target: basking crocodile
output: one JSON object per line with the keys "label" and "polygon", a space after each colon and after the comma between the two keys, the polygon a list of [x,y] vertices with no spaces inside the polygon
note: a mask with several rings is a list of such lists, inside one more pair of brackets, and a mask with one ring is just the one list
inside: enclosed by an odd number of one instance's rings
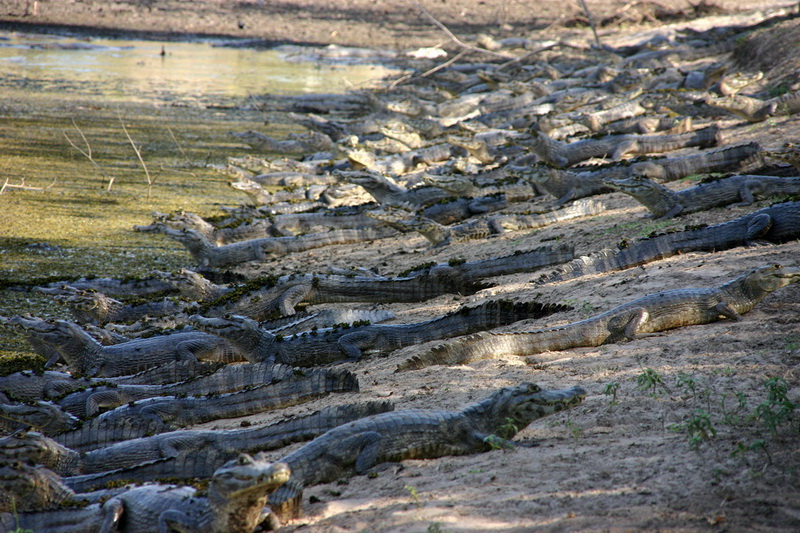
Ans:
{"label": "basking crocodile", "polygon": [[753,269],[719,287],[709,288],[668,290],[647,295],[590,318],[562,326],[526,332],[504,333],[481,332],[447,344],[435,347],[398,365],[398,371],[417,369],[438,364],[453,365],[511,355],[525,356],[548,351],[566,350],[571,348],[597,346],[633,339],[640,335],[691,325],[705,324],[725,318],[739,320],[769,294],[781,288],[800,281],[800,268],[789,268],[774,264]]}
{"label": "basking crocodile", "polygon": [[630,166],[630,175],[647,177],[661,183],[673,181],[695,174],[706,174],[728,172],[739,172],[747,170],[747,165],[754,159],[759,157],[761,146],[757,142],[728,146],[714,150],[709,150],[683,156],[635,163]]}
{"label": "basking crocodile", "polygon": [[242,241],[221,246],[214,245],[204,236],[196,230],[176,230],[162,225],[161,232],[184,245],[200,267],[215,268],[239,264],[251,261],[263,261],[270,255],[283,255],[331,245],[356,243],[389,237],[396,234],[391,228],[377,226],[348,229],[340,229],[300,236],[272,237]]}
{"label": "basking crocodile", "polygon": [[621,270],[684,253],[703,251],[719,251],[760,242],[781,243],[800,238],[800,202],[786,202],[765,208],[721,224],[659,235],[627,243],[621,250],[606,249],[576,259],[538,278],[537,284],[574,279],[584,275]]}
{"label": "basking crocodile", "polygon": [[300,515],[300,499],[304,487],[365,473],[376,464],[411,459],[420,459],[485,452],[497,446],[512,446],[511,438],[535,420],[580,404],[587,392],[578,386],[562,390],[542,390],[538,385],[523,383],[517,386],[503,388],[488,397],[457,412],[442,410],[414,409],[397,411],[363,418],[331,430],[281,459],[292,469],[292,476],[283,489],[275,492],[269,499],[269,506],[282,519]]}
{"label": "basking crocodile", "polygon": [[642,204],[657,218],[662,219],[728,205],[744,206],[750,205],[756,200],[782,195],[800,195],[800,178],[787,178],[753,175],[736,175],[726,178],[712,181],[678,191],[673,191],[664,186],[646,178],[609,179],[605,182],[610,186],[633,197]]}
{"label": "basking crocodile", "polygon": [[8,462],[4,459],[0,464],[0,516],[4,513],[35,511],[58,507],[65,504],[78,505],[96,502],[99,498],[93,498],[89,495],[76,495],[74,491],[64,483],[61,477],[48,468],[41,466],[35,466],[23,460],[13,461]]}
{"label": "basking crocodile", "polygon": [[140,482],[169,478],[185,479],[210,477],[221,464],[241,453],[253,453],[281,448],[292,443],[310,440],[335,427],[360,418],[394,410],[394,405],[386,400],[327,407],[308,415],[290,418],[259,427],[227,430],[179,430],[125,441],[81,453],[72,450],[37,432],[26,432],[0,438],[0,461],[27,461],[43,465],[65,477],[64,481],[77,492],[99,488],[111,481],[133,480]]}
{"label": "basking crocodile", "polygon": [[162,280],[156,278],[134,279],[92,278],[82,278],[77,280],[65,280],[48,284],[46,288],[57,289],[63,285],[67,284],[76,289],[83,290],[92,290],[112,296],[130,297],[135,296],[147,297],[163,293],[169,293],[174,289]]}
{"label": "basking crocodile", "polygon": [[85,451],[108,445],[112,443],[164,432],[187,426],[225,418],[235,418],[294,405],[335,392],[353,392],[358,390],[358,381],[352,373],[337,369],[313,369],[305,376],[295,376],[273,384],[266,384],[227,394],[184,397],[168,396],[149,398],[118,407],[86,421],[79,428],[60,432],[49,430],[56,420],[60,429],[64,428],[63,413],[53,409],[54,405],[49,402],[40,401],[33,405],[9,406],[0,403],[0,416],[27,424],[44,433],[55,433],[54,440],[76,451]]}
{"label": "basking crocodile", "polygon": [[[175,432],[129,441],[85,453],[103,457],[132,464],[112,470],[104,470],[97,473],[73,476],[64,478],[64,483],[78,491],[99,489],[111,483],[130,481],[142,482],[163,479],[201,479],[210,477],[214,470],[238,453],[253,453],[279,449],[293,443],[308,441],[336,427],[363,417],[390,411],[394,408],[390,402],[372,402],[362,405],[352,405],[326,408],[319,412],[302,418],[279,422],[259,429],[197,432]],[[148,439],[156,439],[162,435],[173,435],[169,441],[158,440],[167,447],[162,450],[154,450],[150,455],[159,457],[134,464],[120,454],[127,452],[142,456],[154,446],[143,443]],[[127,442],[139,446],[135,451]]]}
{"label": "basking crocodile", "polygon": [[369,214],[389,224],[399,228],[403,231],[415,231],[420,233],[436,246],[446,245],[455,242],[461,242],[469,240],[481,239],[511,231],[534,229],[581,217],[595,215],[603,212],[605,208],[602,203],[590,200],[576,203],[569,207],[549,212],[534,214],[495,215],[481,218],[450,226],[444,226],[424,217],[417,215],[410,219],[406,219],[412,213],[391,211],[375,212]]}
{"label": "basking crocodile", "polygon": [[147,316],[153,316],[172,315],[184,311],[191,306],[190,302],[182,301],[167,297],[156,301],[127,305],[100,292],[77,289],[68,285],[64,285],[59,289],[62,294],[56,295],[56,300],[69,308],[75,320],[82,324],[102,325],[111,322],[133,322]]}
{"label": "basking crocodile", "polygon": [[714,146],[720,141],[720,129],[717,125],[686,133],[659,135],[613,135],[598,139],[586,139],[570,143],[565,143],[552,139],[542,132],[533,131],[530,141],[516,141],[528,147],[544,161],[552,165],[563,168],[594,157],[610,157],[614,160],[619,160],[625,154],[644,154],[661,153],[694,146],[703,148]]}
{"label": "basking crocodile", "polygon": [[750,122],[759,122],[773,116],[790,115],[800,112],[800,91],[795,91],[766,100],[762,100],[742,95],[737,95],[718,97],[710,96],[704,101],[709,105],[727,110],[741,117]]}
{"label": "basking crocodile", "polygon": [[256,131],[252,130],[248,130],[243,132],[229,132],[230,135],[239,139],[253,148],[261,151],[274,153],[283,155],[287,154],[302,155],[304,156],[314,152],[330,150],[334,148],[333,142],[327,135],[314,131],[310,131],[303,134],[290,134],[289,139],[283,140],[278,140]]}
{"label": "basking crocodile", "polygon": [[127,403],[159,396],[194,396],[227,393],[284,380],[294,375],[296,370],[286,365],[259,363],[228,365],[210,374],[199,375],[189,380],[170,384],[133,384],[119,383],[87,385],[80,390],[56,397],[55,402],[65,411],[80,418],[84,418],[97,415],[100,411],[114,408]]}
{"label": "basking crocodile", "polygon": [[555,168],[542,164],[537,164],[527,167],[507,165],[506,169],[509,174],[518,176],[529,181],[539,189],[555,197],[556,199],[555,206],[561,206],[571,201],[591,196],[607,193],[614,191],[602,180],[612,177],[618,177],[628,175],[631,167],[609,167],[604,169],[585,172],[574,172]]}
{"label": "basking crocodile", "polygon": [[378,173],[366,171],[348,172],[338,172],[342,178],[352,183],[359,185],[372,195],[380,205],[391,205],[408,204],[418,207],[422,207],[451,199],[453,195],[447,191],[436,187],[425,186],[408,189],[399,185],[392,180]]}
{"label": "basking crocodile", "polygon": [[257,320],[264,320],[275,314],[283,316],[295,314],[295,307],[302,303],[312,304],[327,303],[362,302],[386,303],[391,302],[421,302],[447,293],[472,294],[491,285],[462,275],[460,271],[445,263],[431,268],[415,276],[390,278],[379,278],[362,276],[318,275],[311,274],[282,276],[276,280],[264,280],[247,285],[235,293],[208,304],[201,310],[201,314],[208,316],[220,316],[228,314],[241,314]]}
{"label": "basking crocodile", "polygon": [[156,366],[174,361],[200,359],[228,362],[244,360],[243,356],[227,342],[217,337],[198,331],[181,332],[153,337],[132,340],[124,343],[107,346],[101,345],[76,324],[63,320],[44,320],[36,318],[18,317],[11,318],[11,322],[21,327],[56,350],[69,366],[72,372],[81,375],[103,377],[129,375]]}
{"label": "basking crocodile", "polygon": [[290,478],[291,472],[285,463],[269,463],[260,458],[243,454],[215,471],[205,496],[192,486],[152,485],[133,488],[117,493],[102,504],[94,504],[81,508],[69,508],[14,515],[6,513],[1,516],[3,528],[17,528],[54,533],[81,532],[113,532],[118,528],[127,533],[149,533],[153,531],[186,531],[214,533],[252,533],[258,525],[270,517],[264,508],[269,494]]}
{"label": "basking crocodile", "polygon": [[190,319],[195,326],[225,338],[238,346],[255,360],[271,360],[296,366],[306,367],[325,364],[345,359],[358,360],[364,352],[386,354],[402,347],[487,329],[525,319],[539,318],[568,309],[560,305],[532,303],[513,303],[502,301],[491,301],[475,307],[464,308],[438,318],[422,322],[407,324],[371,324],[345,328],[332,328],[285,337],[276,336],[260,328],[257,322],[248,318],[235,315],[224,318],[207,318],[195,315]]}

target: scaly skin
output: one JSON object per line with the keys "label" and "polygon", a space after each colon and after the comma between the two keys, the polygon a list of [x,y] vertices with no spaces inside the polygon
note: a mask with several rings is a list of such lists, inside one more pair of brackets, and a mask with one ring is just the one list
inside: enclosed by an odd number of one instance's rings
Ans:
{"label": "scaly skin", "polygon": [[707,324],[725,318],[738,320],[770,293],[800,280],[800,268],[790,268],[777,265],[769,265],[754,269],[716,288],[667,290],[642,297],[590,318],[566,325],[528,332],[512,333],[478,333],[433,349],[410,359],[398,366],[398,371],[417,369],[436,364],[460,364],[507,355],[525,356],[548,351],[565,350],[578,347],[596,346],[634,339],[639,335],[691,325]]}
{"label": "scaly skin", "polygon": [[393,410],[393,403],[385,400],[328,407],[314,413],[252,428],[227,430],[181,430],[128,440],[81,453],[72,450],[37,432],[21,432],[0,438],[0,462],[22,461],[42,465],[62,476],[69,486],[79,492],[101,488],[111,481],[132,481],[143,482],[166,478],[185,479],[210,477],[214,470],[240,453],[255,453],[260,451],[278,449],[292,443],[310,440],[333,428],[356,419]]}
{"label": "scaly skin", "polygon": [[619,160],[623,155],[661,153],[694,146],[701,147],[715,146],[719,141],[719,127],[713,126],[687,133],[659,135],[629,135],[609,136],[602,139],[586,139],[570,143],[563,143],[552,139],[542,132],[533,132],[533,138],[525,144],[544,161],[561,168],[568,167],[585,160],[595,157],[609,157],[614,160]]}
{"label": "scaly skin", "polygon": [[656,218],[665,219],[679,215],[702,211],[722,206],[749,206],[756,200],[782,195],[800,195],[800,178],[783,178],[771,176],[747,175],[737,175],[702,184],[678,191],[673,191],[646,178],[630,178],[619,180],[609,179],[605,183],[633,197],[647,208]]}
{"label": "scaly skin", "polygon": [[292,476],[289,482],[270,497],[269,505],[281,519],[299,515],[303,487],[336,480],[358,474],[363,474],[379,463],[486,452],[499,446],[513,446],[509,439],[535,420],[580,404],[587,392],[578,387],[562,390],[542,390],[532,383],[523,383],[517,386],[504,388],[459,412],[417,409],[396,411],[367,417],[335,428],[281,459],[292,469]]}
{"label": "scaly skin", "polygon": [[122,442],[82,454],[80,467],[87,473],[64,478],[64,482],[76,491],[94,490],[106,486],[111,482],[135,481],[142,482],[164,479],[200,479],[210,477],[214,470],[239,453],[252,453],[279,449],[292,443],[310,440],[334,428],[357,419],[393,410],[393,404],[384,401],[329,407],[310,415],[282,421],[258,428],[235,430],[183,430]]}
{"label": "scaly skin", "polygon": [[258,323],[248,318],[234,315],[226,318],[209,318],[194,316],[190,319],[196,327],[223,337],[260,360],[273,360],[295,366],[307,367],[331,363],[345,359],[353,361],[359,359],[363,352],[386,354],[402,347],[487,329],[525,319],[538,318],[567,309],[563,306],[533,303],[529,304],[491,301],[475,307],[465,308],[432,320],[410,324],[372,324],[348,328],[338,328],[316,331],[279,339],[269,332],[260,328]]}
{"label": "scaly skin", "polygon": [[18,526],[24,529],[54,533],[102,531],[106,533],[122,528],[126,533],[149,533],[153,531],[184,531],[212,533],[250,533],[269,516],[264,508],[269,494],[289,479],[291,472],[285,463],[272,463],[243,454],[237,459],[230,461],[215,471],[210,483],[207,496],[200,496],[193,487],[178,487],[170,485],[151,485],[129,489],[118,493],[103,503],[90,505],[82,509],[63,509],[20,514],[16,517],[6,514],[2,516],[2,523],[6,528]]}
{"label": "scaly skin", "polygon": [[234,418],[298,404],[323,396],[331,392],[350,392],[358,390],[358,381],[354,375],[343,370],[323,369],[314,369],[305,376],[296,376],[274,384],[263,385],[228,394],[193,397],[164,397],[150,398],[113,409],[85,422],[79,428],[65,431],[70,428],[63,423],[63,412],[51,403],[40,401],[33,405],[25,405],[15,410],[4,404],[0,404],[0,416],[27,424],[46,434],[50,433],[58,443],[78,451],[87,451],[118,442],[173,430],[178,428],[224,418]]}
{"label": "scaly skin", "polygon": [[765,101],[742,95],[736,95],[721,97],[709,96],[706,100],[707,104],[727,110],[750,122],[758,122],[763,121],[772,116],[791,115],[800,111],[800,91],[795,91],[769,99]]}
{"label": "scaly skin", "polygon": [[178,361],[187,361],[200,359],[230,362],[243,360],[242,356],[226,342],[216,337],[200,332],[193,331],[132,340],[124,343],[108,346],[101,345],[76,324],[63,320],[46,321],[38,318],[27,318],[16,316],[9,321],[23,328],[26,332],[56,350],[67,363],[73,373],[87,376],[108,377],[128,375],[163,364]]}
{"label": "scaly skin", "polygon": [[606,249],[574,260],[537,279],[538,284],[573,279],[590,274],[623,270],[680,254],[699,251],[719,251],[760,242],[783,243],[800,237],[800,202],[787,202],[765,208],[724,223],[686,231],[669,233],[628,243],[623,249],[617,250]]}

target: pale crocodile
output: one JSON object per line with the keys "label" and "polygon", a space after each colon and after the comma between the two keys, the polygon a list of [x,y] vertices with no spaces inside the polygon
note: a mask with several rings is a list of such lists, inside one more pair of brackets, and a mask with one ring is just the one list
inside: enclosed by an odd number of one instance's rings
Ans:
{"label": "pale crocodile", "polygon": [[709,105],[727,110],[750,122],[759,122],[773,116],[790,115],[800,112],[800,91],[794,91],[765,100],[755,98],[742,95],[737,95],[718,97],[710,96],[704,101]]}
{"label": "pale crocodile", "polygon": [[501,301],[490,301],[478,306],[463,308],[447,315],[423,322],[407,324],[372,324],[343,328],[328,328],[286,337],[277,336],[260,328],[257,322],[248,318],[234,315],[224,318],[207,318],[195,315],[191,319],[195,326],[225,338],[238,346],[254,360],[275,361],[296,366],[307,367],[344,360],[357,361],[363,353],[374,353],[387,354],[402,347],[491,328],[525,319],[539,318],[568,309],[559,305],[533,303],[513,303]]}
{"label": "pale crocodile", "polygon": [[397,411],[363,418],[331,430],[281,459],[292,469],[292,477],[283,489],[275,492],[269,499],[269,506],[282,519],[300,515],[300,499],[304,487],[365,473],[379,463],[413,459],[420,459],[485,452],[497,447],[512,446],[511,438],[535,420],[580,404],[587,393],[580,387],[558,390],[543,390],[538,386],[528,382],[516,386],[502,388],[488,397],[457,412],[442,410],[414,409]]}
{"label": "pale crocodile", "polygon": [[635,339],[639,335],[692,325],[707,324],[724,318],[739,320],[769,294],[781,288],[800,281],[800,268],[790,268],[775,264],[753,269],[719,287],[709,288],[674,289],[647,295],[590,318],[566,325],[525,332],[504,333],[482,332],[437,347],[409,359],[398,366],[398,371],[418,369],[433,365],[454,365],[511,355],[526,356],[543,352],[595,346]]}
{"label": "pale crocodile", "polygon": [[750,206],[755,200],[784,195],[794,196],[800,193],[800,178],[787,178],[753,175],[737,175],[716,180],[678,191],[673,191],[662,185],[643,177],[620,179],[611,179],[604,181],[610,186],[633,197],[642,204],[657,218],[663,219],[722,206]]}

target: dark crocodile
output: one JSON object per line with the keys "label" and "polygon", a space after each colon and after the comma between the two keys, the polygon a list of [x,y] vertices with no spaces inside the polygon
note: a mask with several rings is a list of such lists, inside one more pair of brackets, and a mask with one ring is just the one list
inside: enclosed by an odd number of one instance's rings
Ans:
{"label": "dark crocodile", "polygon": [[51,470],[41,465],[34,465],[24,460],[8,461],[4,458],[0,464],[0,514],[5,513],[23,512],[54,508],[64,505],[84,505],[98,500],[90,495],[82,496],[76,495],[74,490],[67,486],[59,476]]}
{"label": "dark crocodile", "polygon": [[283,519],[300,514],[300,499],[304,487],[365,473],[376,464],[411,459],[421,459],[486,452],[499,446],[512,446],[511,438],[535,420],[580,404],[587,392],[579,387],[561,390],[543,390],[532,383],[523,383],[517,386],[502,388],[483,400],[468,406],[459,412],[440,410],[412,409],[366,417],[331,430],[283,458],[292,470],[292,477],[283,490],[276,491],[269,499],[269,505],[276,514]]}
{"label": "dark crocodile", "polygon": [[63,320],[44,320],[35,318],[13,317],[11,322],[25,329],[28,334],[33,335],[56,350],[69,366],[72,372],[80,375],[101,377],[129,375],[163,364],[176,361],[199,359],[227,362],[240,361],[244,360],[242,355],[227,342],[217,337],[198,331],[181,332],[153,337],[132,340],[124,343],[108,346],[101,345],[76,324]]}
{"label": "dark crocodile", "polygon": [[571,348],[595,346],[635,339],[638,335],[662,331],[685,326],[705,324],[725,318],[736,320],[754,308],[763,298],[778,289],[800,281],[800,268],[790,268],[779,265],[769,265],[753,269],[719,287],[669,290],[647,295],[590,318],[562,326],[527,332],[511,333],[481,332],[447,344],[435,347],[398,365],[398,371],[412,370],[438,364],[451,365],[511,355],[525,356],[548,351],[566,350]]}
{"label": "dark crocodile", "polygon": [[180,430],[129,440],[81,453],[76,452],[37,432],[26,432],[0,438],[0,461],[14,461],[21,460],[43,465],[61,475],[70,487],[79,492],[101,488],[109,482],[130,480],[140,482],[170,478],[179,479],[208,478],[218,466],[239,454],[278,449],[292,443],[310,440],[333,428],[356,419],[393,410],[393,403],[386,401],[373,401],[327,407],[308,415],[290,418],[259,427],[227,430]]}
{"label": "dark crocodile", "polygon": [[192,396],[227,393],[284,380],[295,374],[295,369],[287,365],[259,363],[247,364],[227,365],[212,373],[196,376],[189,380],[170,384],[133,384],[119,383],[87,385],[80,390],[55,397],[56,403],[65,411],[80,418],[95,416],[101,411],[111,409],[127,403],[159,396]]}
{"label": "dark crocodile", "polygon": [[506,167],[508,173],[526,179],[535,185],[539,189],[557,198],[554,205],[559,206],[571,201],[590,196],[614,192],[603,180],[612,177],[620,177],[630,174],[630,167],[611,167],[601,170],[581,172],[576,172],[558,169],[542,164],[538,164],[527,167],[514,166],[510,165]]}
{"label": "dark crocodile", "polygon": [[730,172],[741,173],[748,170],[748,167],[754,159],[759,159],[760,145],[754,141],[749,143],[729,146],[722,148],[671,158],[657,159],[635,163],[630,166],[630,175],[647,177],[661,183],[674,181],[691,175]]}
{"label": "dark crocodile", "polygon": [[289,275],[273,280],[266,280],[254,283],[231,295],[206,305],[200,312],[206,316],[222,316],[228,314],[241,314],[260,321],[276,315],[291,315],[295,313],[295,307],[302,303],[312,304],[327,303],[362,302],[386,303],[393,302],[421,302],[447,293],[472,294],[490,285],[461,275],[459,271],[444,263],[415,276],[390,278],[381,278],[361,276],[327,275]]}
{"label": "dark crocodile", "polygon": [[605,249],[574,260],[558,268],[554,271],[540,276],[536,282],[540,284],[577,278],[584,275],[621,270],[684,253],[703,251],[719,251],[741,246],[751,245],[760,242],[781,243],[800,238],[800,202],[787,202],[770,206],[724,223],[700,228],[664,234],[627,243],[621,250]]}
{"label": "dark crocodile", "polygon": [[678,191],[673,191],[662,185],[641,177],[616,180],[605,180],[608,185],[633,197],[642,204],[657,218],[663,219],[722,206],[750,206],[755,200],[784,195],[792,196],[800,194],[800,178],[783,178],[770,176],[748,175],[736,175],[726,178],[712,181]]}
{"label": "dark crocodile", "polygon": [[[209,477],[222,463],[241,452],[252,453],[279,449],[292,443],[308,441],[334,428],[357,419],[393,410],[393,405],[388,402],[370,402],[365,404],[330,407],[314,414],[273,424],[263,428],[221,431],[186,431],[167,433],[143,439],[137,439],[88,452],[84,455],[96,454],[94,459],[105,458],[111,461],[132,463],[126,466],[91,474],[78,475],[64,478],[64,482],[76,491],[91,490],[126,481],[142,482],[163,479],[201,479]],[[122,454],[133,453],[136,458],[144,456],[149,450],[154,458],[134,463]],[[163,448],[155,449],[155,445],[146,442],[155,438]],[[161,439],[162,436],[169,436],[169,440]]]}
{"label": "dark crocodile", "polygon": [[710,126],[702,129],[686,133],[658,135],[613,135],[598,139],[586,139],[570,143],[565,143],[552,139],[542,132],[533,132],[530,141],[516,141],[528,147],[544,161],[561,168],[568,167],[591,158],[600,158],[609,157],[617,161],[625,154],[646,154],[661,153],[694,146],[704,148],[714,146],[719,142],[721,133],[718,126]]}
{"label": "dark crocodile", "polygon": [[369,192],[380,205],[402,205],[406,204],[421,207],[445,201],[454,197],[451,193],[437,187],[425,186],[407,189],[399,185],[378,173],[369,171],[359,171],[355,172],[340,172],[340,176],[350,182],[359,185]]}
{"label": "dark crocodile", "polygon": [[133,322],[147,316],[160,316],[182,312],[191,307],[191,303],[168,297],[155,301],[133,304],[125,304],[100,292],[77,289],[68,285],[60,287],[60,294],[55,297],[58,302],[68,307],[76,321],[82,324],[102,325],[111,322]]}
{"label": "dark crocodile", "polygon": [[182,397],[168,396],[149,398],[118,407],[86,421],[79,428],[68,431],[62,431],[70,421],[53,408],[53,403],[40,401],[33,405],[11,406],[0,404],[0,416],[26,424],[46,433],[54,434],[54,440],[76,451],[86,451],[114,443],[173,430],[218,419],[240,417],[294,405],[335,392],[358,392],[358,379],[349,372],[337,369],[313,369],[305,375],[294,376],[273,384],[260,385],[232,393]]}
{"label": "dark crocodile", "polygon": [[153,531],[188,531],[214,533],[252,533],[259,524],[270,517],[264,508],[269,494],[290,478],[290,471],[285,463],[269,463],[260,458],[244,454],[230,461],[215,471],[205,496],[193,487],[168,485],[151,485],[133,488],[120,492],[101,504],[93,504],[83,508],[70,508],[13,515],[6,513],[2,515],[2,525],[6,528],[18,528],[51,533],[84,532],[111,532],[119,529],[127,533],[149,533]]}
{"label": "dark crocodile", "polygon": [[435,319],[411,324],[371,324],[347,328],[334,328],[308,332],[287,337],[278,337],[260,328],[257,322],[248,318],[234,315],[226,318],[208,318],[197,316],[190,318],[195,326],[223,337],[234,343],[255,360],[271,360],[296,366],[307,367],[331,363],[345,359],[353,361],[359,359],[363,353],[387,354],[402,347],[487,329],[521,320],[538,318],[569,309],[560,305],[534,303],[515,303],[500,301],[491,301],[475,307],[467,307]]}

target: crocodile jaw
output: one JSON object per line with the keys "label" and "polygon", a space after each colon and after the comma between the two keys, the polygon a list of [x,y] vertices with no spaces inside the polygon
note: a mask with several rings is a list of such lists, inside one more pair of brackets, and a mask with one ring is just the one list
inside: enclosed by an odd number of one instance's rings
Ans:
{"label": "crocodile jaw", "polygon": [[746,283],[752,283],[758,286],[763,292],[772,292],[781,288],[800,281],[800,268],[796,267],[784,267],[778,263],[773,265],[763,266],[755,269],[746,275]]}
{"label": "crocodile jaw", "polygon": [[228,499],[242,498],[254,493],[265,496],[290,479],[291,472],[289,466],[283,462],[273,463],[253,458],[246,454],[242,454],[236,459],[228,462],[216,471],[212,479],[212,487],[216,493]]}
{"label": "crocodile jaw", "polygon": [[542,390],[533,394],[519,402],[510,409],[511,417],[515,419],[521,429],[536,420],[573,407],[582,403],[587,394],[586,390],[577,386],[568,389],[558,390]]}

